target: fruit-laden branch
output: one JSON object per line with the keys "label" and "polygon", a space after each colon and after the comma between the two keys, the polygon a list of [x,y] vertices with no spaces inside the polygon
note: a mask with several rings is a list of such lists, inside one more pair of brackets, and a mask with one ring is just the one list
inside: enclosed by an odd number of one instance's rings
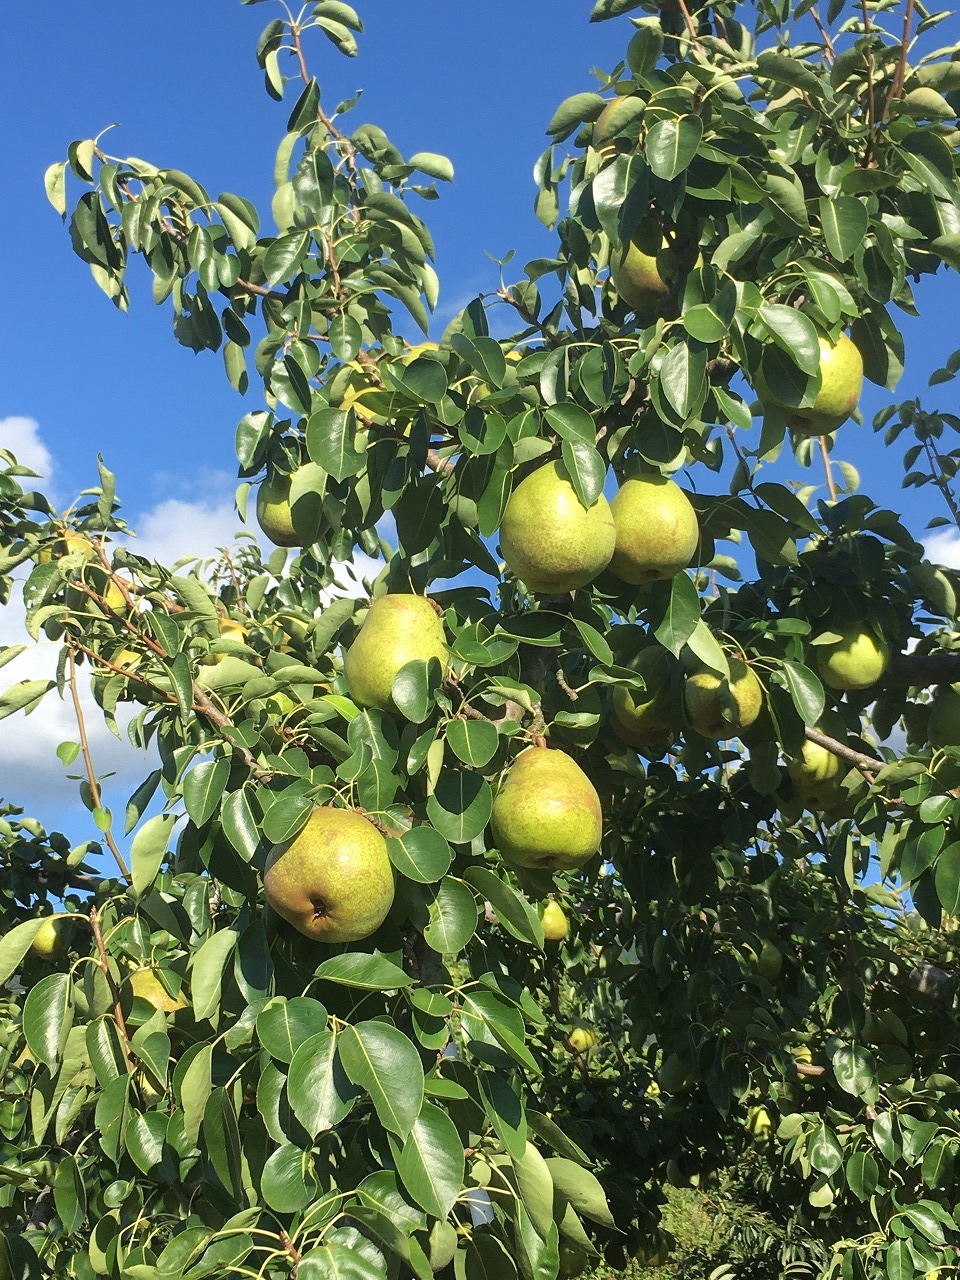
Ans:
{"label": "fruit-laden branch", "polygon": [[862,753],[835,739],[815,728],[806,725],[805,730],[806,739],[824,748],[833,754],[851,764],[870,777],[883,767],[884,762],[878,758]]}

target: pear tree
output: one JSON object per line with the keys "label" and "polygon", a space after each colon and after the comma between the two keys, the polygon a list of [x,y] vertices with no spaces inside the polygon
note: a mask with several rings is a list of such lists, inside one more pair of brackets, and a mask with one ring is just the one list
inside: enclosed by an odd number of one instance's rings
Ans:
{"label": "pear tree", "polygon": [[[341,0],[317,0],[297,13],[273,6],[255,51],[279,119],[272,208],[83,138],[46,172],[47,194],[98,287],[116,307],[137,306],[146,279],[185,349],[216,354],[246,406],[235,432],[238,512],[254,533],[221,557],[159,564],[127,541],[119,481],[100,458],[92,486],[59,512],[12,454],[0,451],[0,603],[22,580],[26,642],[0,651],[11,672],[28,639],[58,647],[55,675],[10,683],[0,697],[8,722],[59,695],[76,711],[77,735],[57,752],[79,780],[76,831],[60,834],[7,798],[0,810],[0,1278],[545,1279],[660,1264],[672,1250],[661,1216],[669,1186],[701,1192],[715,1219],[716,1254],[683,1274],[893,1278],[960,1271],[960,1028],[956,958],[960,894],[960,575],[928,559],[914,518],[876,503],[845,456],[865,380],[892,395],[905,364],[898,317],[924,311],[926,277],[960,268],[960,46],[938,44],[941,15],[912,0],[724,3],[599,0],[581,18],[622,28],[624,59],[560,100],[535,167],[535,215],[552,233],[553,252],[484,290],[440,332],[429,323],[440,293],[426,211],[454,170],[441,154],[402,154],[385,131],[322,95],[324,58],[362,51],[362,15]],[[903,445],[904,484],[941,504],[931,523],[960,529],[958,416],[932,402],[960,371],[960,352],[931,376],[928,398],[888,404],[874,421],[877,467]],[[88,685],[102,719],[155,762],[129,798],[97,769],[79,690]],[[374,562],[358,598],[338,588],[338,565]]]}

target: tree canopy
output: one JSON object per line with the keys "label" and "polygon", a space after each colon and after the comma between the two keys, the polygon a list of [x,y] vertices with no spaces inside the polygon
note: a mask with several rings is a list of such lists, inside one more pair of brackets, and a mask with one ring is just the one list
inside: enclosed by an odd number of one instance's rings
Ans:
{"label": "tree canopy", "polygon": [[[597,0],[591,21],[623,20],[624,60],[557,106],[537,165],[535,215],[556,234],[554,256],[513,267],[428,341],[439,285],[425,212],[454,171],[441,154],[402,155],[382,127],[358,122],[357,102],[327,103],[315,68],[330,48],[355,57],[364,26],[350,4],[326,0],[270,17],[256,54],[282,122],[269,219],[241,194],[211,195],[194,175],[106,152],[109,135],[76,141],[46,175],[47,193],[98,286],[119,309],[135,305],[145,276],[184,348],[220,354],[229,383],[251,403],[236,429],[237,508],[277,549],[247,537],[214,559],[159,565],[135,551],[108,465],[68,511],[56,511],[14,457],[0,449],[0,602],[21,578],[28,637],[59,646],[55,678],[14,682],[0,698],[0,718],[61,695],[77,710],[77,735],[57,752],[78,777],[82,842],[52,831],[9,798],[0,812],[0,1277],[154,1280],[216,1276],[543,1280],[664,1256],[663,1184],[694,1186],[752,1212],[732,1222],[744,1274],[876,1277],[958,1274],[960,1076],[955,945],[960,903],[960,575],[930,562],[904,514],[875,504],[842,453],[865,379],[893,394],[905,362],[897,318],[922,308],[924,277],[960,267],[960,46],[937,47],[938,15],[913,1],[734,4]],[[873,423],[878,468],[903,447],[904,486],[928,489],[936,525],[959,526],[957,417],[930,402],[889,403]],[[89,750],[80,685],[89,682],[105,722],[157,760],[124,807]],[[365,577],[359,596],[345,586],[344,564]],[[960,352],[930,382],[950,384]]]}

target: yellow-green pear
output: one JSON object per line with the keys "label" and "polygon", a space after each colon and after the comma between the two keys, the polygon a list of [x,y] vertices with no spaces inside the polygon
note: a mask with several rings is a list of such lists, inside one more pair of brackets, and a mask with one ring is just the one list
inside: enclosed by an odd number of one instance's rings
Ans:
{"label": "yellow-green pear", "polygon": [[673,576],[689,564],[697,549],[700,533],[697,517],[690,500],[674,481],[659,475],[645,475],[626,480],[612,500],[611,507],[616,533],[615,549],[609,567],[621,580],[634,585],[641,585]]}
{"label": "yellow-green pear", "polygon": [[263,877],[265,896],[272,909],[310,939],[330,943],[344,943],[366,938],[382,925],[394,899],[394,879],[384,837],[368,819],[353,811],[330,807],[315,807],[303,828],[290,840],[273,846],[268,854]]}
{"label": "yellow-green pear", "polygon": [[611,722],[614,732],[624,743],[638,748],[649,747],[670,741],[674,735],[669,693],[665,683],[666,651],[658,646],[644,649],[632,666],[644,679],[647,688],[642,692],[623,686],[615,686],[611,698]]}
{"label": "yellow-green pear", "polygon": [[571,869],[586,863],[599,849],[602,833],[602,812],[599,797],[591,781],[576,762],[563,751],[544,747],[530,747],[519,754],[494,800],[491,822],[495,841],[502,855],[519,866],[556,871]]}
{"label": "yellow-green pear", "polygon": [[614,524],[609,505],[602,493],[589,508],[585,509],[565,472],[555,460],[539,468],[523,480],[512,492],[505,509],[500,532],[501,552],[509,568],[532,591],[540,593],[567,593],[587,584],[610,563],[615,543]]}
{"label": "yellow-green pear", "polygon": [[678,256],[661,242],[643,245],[631,239],[624,245],[614,247],[611,251],[610,266],[610,278],[620,298],[636,311],[642,311],[653,306],[669,296],[676,282],[679,270]]}
{"label": "yellow-green pear", "polygon": [[569,921],[561,906],[555,900],[549,900],[544,908],[541,917],[541,924],[546,942],[558,943],[566,939],[569,929]]}
{"label": "yellow-green pear", "polygon": [[762,398],[782,409],[790,427],[800,434],[817,436],[832,433],[851,415],[858,405],[863,386],[863,360],[858,348],[847,335],[841,333],[835,343],[823,336],[819,337],[821,387],[812,406],[805,408],[798,408],[778,400],[765,385],[758,388]]}
{"label": "yellow-green pear", "polygon": [[294,528],[291,497],[292,476],[274,471],[263,481],[258,490],[256,508],[257,520],[263,532],[277,547],[299,547],[303,545],[303,539]]}
{"label": "yellow-green pear", "polygon": [[889,663],[890,651],[885,641],[863,624],[835,629],[841,640],[831,644],[816,646],[817,669],[824,683],[838,691],[859,690],[871,687],[882,677]]}
{"label": "yellow-green pear", "polygon": [[155,969],[148,966],[135,970],[130,978],[130,985],[134,996],[143,999],[157,1010],[167,1013],[172,1013],[186,1007],[187,1001],[182,992],[175,997],[171,996]]}
{"label": "yellow-green pear", "polygon": [[64,937],[62,929],[65,922],[62,917],[55,917],[51,916],[44,919],[31,944],[31,949],[35,955],[43,959],[50,960],[55,958],[61,954],[64,948]]}
{"label": "yellow-green pear", "polygon": [[442,623],[430,601],[425,597],[408,594],[387,594],[377,598],[372,605],[356,638],[347,651],[344,660],[344,672],[352,699],[360,706],[395,712],[392,694],[394,679],[401,668],[410,661],[437,659],[445,674],[449,665],[449,654]]}
{"label": "yellow-green pear", "polygon": [[790,760],[787,767],[793,786],[795,796],[805,807],[814,811],[826,811],[836,806],[844,798],[840,784],[846,771],[839,758],[831,751],[817,743],[807,740],[803,744],[800,755]]}
{"label": "yellow-green pear", "polygon": [[947,686],[939,691],[932,705],[928,723],[928,740],[931,746],[938,749],[942,747],[960,745],[960,690],[955,686]]}
{"label": "yellow-green pear", "polygon": [[693,726],[704,736],[719,740],[737,735],[756,721],[763,704],[762,687],[754,671],[738,658],[729,659],[730,675],[729,681],[724,681],[718,673],[711,670],[704,670],[688,677],[684,687],[684,698],[687,714]]}
{"label": "yellow-green pear", "polygon": [[590,1027],[578,1026],[572,1029],[567,1038],[569,1046],[577,1053],[585,1053],[595,1046],[597,1039],[596,1034]]}

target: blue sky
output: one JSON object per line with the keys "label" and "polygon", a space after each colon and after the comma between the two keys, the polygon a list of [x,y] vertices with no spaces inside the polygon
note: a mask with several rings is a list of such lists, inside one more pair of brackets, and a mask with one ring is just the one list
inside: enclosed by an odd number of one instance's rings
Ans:
{"label": "blue sky", "polygon": [[[215,193],[225,189],[255,200],[268,229],[273,159],[293,99],[280,105],[267,98],[253,53],[257,36],[277,11],[272,3],[244,7],[236,0],[167,0],[160,6],[101,0],[82,5],[59,5],[43,20],[22,0],[6,0],[0,19],[8,70],[0,85],[0,111],[7,125],[0,224],[7,249],[3,268],[5,304],[1,311],[0,444],[18,442],[46,467],[56,498],[64,505],[95,479],[97,451],[115,472],[128,519],[146,535],[145,549],[167,559],[196,541],[207,552],[240,524],[230,512],[235,483],[234,434],[238,418],[261,405],[254,392],[242,399],[226,384],[219,355],[194,355],[172,340],[169,308],[154,306],[143,264],[132,264],[130,313],[122,316],[98,290],[43,193],[45,166],[64,157],[68,143],[118,123],[104,142],[108,150],[185,170]],[[457,179],[435,204],[416,203],[435,236],[442,289],[434,338],[452,314],[480,291],[497,287],[497,266],[485,255],[517,250],[512,268],[552,252],[555,240],[533,216],[532,165],[546,144],[544,126],[563,97],[595,86],[590,67],[613,68],[633,31],[627,19],[590,26],[590,0],[490,0],[479,6],[444,0],[359,0],[366,27],[357,60],[344,59],[316,32],[308,53],[328,107],[364,88],[353,120],[382,126],[405,155],[425,149],[450,155]],[[955,321],[958,285],[946,275],[919,288],[922,321],[904,320],[909,366],[896,398],[914,395],[960,341]],[[866,490],[888,505],[907,503],[908,523],[919,536],[934,502],[900,491],[900,453],[886,452],[870,428],[846,427],[838,454],[861,468]],[[70,734],[68,721],[49,723],[41,735],[37,719],[8,730],[0,762],[11,798],[51,793],[39,753]],[[870,386],[862,402],[868,422],[889,397]],[[0,618],[0,642],[11,642],[12,620]],[[128,791],[118,785],[113,807],[120,809]],[[939,404],[951,405],[949,388],[936,391]],[[939,43],[946,43],[956,22],[941,27]],[[122,757],[105,746],[105,764]]]}

